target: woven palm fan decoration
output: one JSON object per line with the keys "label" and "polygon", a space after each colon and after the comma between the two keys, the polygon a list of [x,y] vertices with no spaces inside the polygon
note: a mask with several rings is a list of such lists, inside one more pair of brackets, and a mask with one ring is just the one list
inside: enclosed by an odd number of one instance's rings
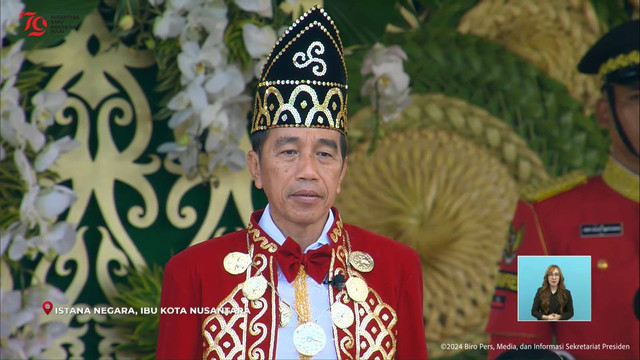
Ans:
{"label": "woven palm fan decoration", "polygon": [[[344,212],[346,221],[396,239],[416,249],[423,261],[425,331],[431,356],[452,355],[451,351],[441,352],[439,344],[445,341],[487,342],[484,330],[496,278],[497,266],[517,199],[519,186],[547,177],[540,161],[508,127],[481,109],[459,100],[437,95],[418,95],[396,122],[384,124],[386,135],[378,141],[376,149],[368,156],[366,142],[355,144],[349,156],[349,176],[345,177],[337,205]],[[351,117],[351,132],[366,134],[367,117],[373,115],[367,108]]]}
{"label": "woven palm fan decoration", "polygon": [[523,1],[483,0],[464,15],[460,22],[458,29],[462,34],[472,34],[501,43],[510,50],[531,62],[550,76],[564,84],[573,97],[582,102],[585,110],[590,112],[599,96],[599,86],[596,77],[580,74],[575,67],[581,57],[588,49],[603,33],[596,14],[590,0],[555,0]]}
{"label": "woven palm fan decoration", "polygon": [[[502,161],[503,165],[508,169],[510,176],[516,180],[521,187],[545,181],[549,178],[542,162],[537,154],[528,147],[526,141],[513,132],[509,126],[480,107],[474,106],[463,100],[439,94],[412,95],[412,103],[396,120],[381,125],[384,132],[391,132],[414,129],[433,128],[453,131],[463,136],[474,143],[485,148]],[[373,132],[373,112],[371,108],[367,107],[350,117],[349,148],[361,151],[360,147],[366,147],[371,140]]]}

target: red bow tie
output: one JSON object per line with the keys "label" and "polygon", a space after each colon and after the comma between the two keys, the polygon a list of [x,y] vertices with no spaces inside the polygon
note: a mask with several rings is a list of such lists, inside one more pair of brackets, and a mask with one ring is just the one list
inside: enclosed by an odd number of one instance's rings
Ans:
{"label": "red bow tie", "polygon": [[289,283],[293,282],[298,274],[301,265],[303,265],[305,272],[315,280],[319,285],[323,281],[328,272],[331,258],[331,251],[330,246],[325,245],[315,250],[308,251],[307,253],[303,253],[301,247],[292,239],[288,237],[282,246],[280,246],[276,254],[276,257],[282,271]]}

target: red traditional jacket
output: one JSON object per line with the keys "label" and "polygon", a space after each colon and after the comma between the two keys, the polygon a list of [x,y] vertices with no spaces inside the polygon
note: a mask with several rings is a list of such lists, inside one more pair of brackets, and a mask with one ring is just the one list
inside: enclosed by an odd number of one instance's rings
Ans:
{"label": "red traditional jacket", "polygon": [[[487,329],[491,335],[493,350],[489,352],[491,360],[506,349],[498,346],[508,344],[550,344],[553,335],[557,343],[577,359],[640,359],[638,307],[639,277],[638,177],[629,173],[610,161],[603,175],[591,178],[587,183],[560,194],[534,204],[519,202],[512,225],[516,232],[521,231],[522,240],[519,244],[513,237],[502,259],[498,283],[495,293]],[[591,322],[586,322],[517,322],[517,255],[591,255]],[[599,345],[599,349],[589,348],[580,349],[580,344]],[[603,344],[615,345],[606,349]]]}
{"label": "red traditional jacket", "polygon": [[[258,226],[263,210],[253,212],[247,229],[228,234],[190,247],[173,257],[166,265],[162,291],[160,323],[157,351],[157,359],[275,359],[279,313],[277,289],[277,262],[275,254],[279,246]],[[330,274],[361,278],[368,286],[369,292],[365,301],[356,302],[349,297],[346,291],[331,287],[328,293],[330,303],[341,302],[351,308],[356,318],[350,327],[343,329],[333,326],[333,337],[338,359],[427,359],[422,312],[423,306],[422,268],[418,255],[408,246],[354,226],[344,224],[334,207],[335,222],[329,231],[332,255]],[[241,252],[250,254],[254,264],[241,274],[233,275],[225,270],[222,259],[231,252]],[[244,297],[242,290],[244,280],[261,273],[271,284],[261,298],[251,301]],[[362,251],[372,256],[375,265],[370,272],[359,272],[348,263],[350,251]],[[215,308],[215,313],[189,314],[191,308]],[[162,309],[177,312],[186,309],[187,314],[162,313]]]}

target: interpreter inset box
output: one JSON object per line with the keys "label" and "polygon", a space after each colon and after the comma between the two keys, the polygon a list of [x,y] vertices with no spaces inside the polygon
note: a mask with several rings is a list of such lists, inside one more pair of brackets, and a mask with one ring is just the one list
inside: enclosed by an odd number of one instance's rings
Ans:
{"label": "interpreter inset box", "polygon": [[518,316],[518,321],[591,321],[591,256],[518,256],[517,294]]}

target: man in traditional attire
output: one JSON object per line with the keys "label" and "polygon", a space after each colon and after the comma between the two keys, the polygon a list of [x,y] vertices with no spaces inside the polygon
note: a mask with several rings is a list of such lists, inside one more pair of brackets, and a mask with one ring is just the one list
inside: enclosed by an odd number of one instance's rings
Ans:
{"label": "man in traditional attire", "polygon": [[[333,204],[346,171],[347,79],[342,43],[334,23],[322,8],[315,7],[297,20],[276,43],[263,68],[256,96],[251,127],[252,150],[248,155],[249,167],[257,187],[265,190],[269,203],[266,208],[252,214],[247,228],[193,246],[174,256],[166,265],[160,307],[176,309],[177,314],[161,314],[157,354],[158,359],[426,359],[426,350],[422,311],[423,302],[421,262],[416,252],[401,243],[344,223]],[[208,314],[189,314],[191,308],[215,308]]]}
{"label": "man in traditional attire", "polygon": [[[541,191],[538,201],[519,203],[512,225],[514,232],[503,258],[487,330],[491,335],[491,359],[506,351],[506,344],[554,344],[577,359],[640,359],[638,307],[639,271],[639,234],[638,230],[639,202],[638,158],[639,140],[639,21],[635,20],[623,24],[613,29],[596,42],[579,63],[578,70],[583,73],[598,75],[602,81],[603,97],[597,102],[595,114],[599,124],[610,130],[612,141],[609,160],[603,174],[584,181],[573,181],[557,184],[556,191]],[[591,279],[591,322],[517,322],[517,255],[580,255],[591,256],[591,274],[583,274]],[[501,355],[500,359],[517,358],[522,355],[512,351]]]}

